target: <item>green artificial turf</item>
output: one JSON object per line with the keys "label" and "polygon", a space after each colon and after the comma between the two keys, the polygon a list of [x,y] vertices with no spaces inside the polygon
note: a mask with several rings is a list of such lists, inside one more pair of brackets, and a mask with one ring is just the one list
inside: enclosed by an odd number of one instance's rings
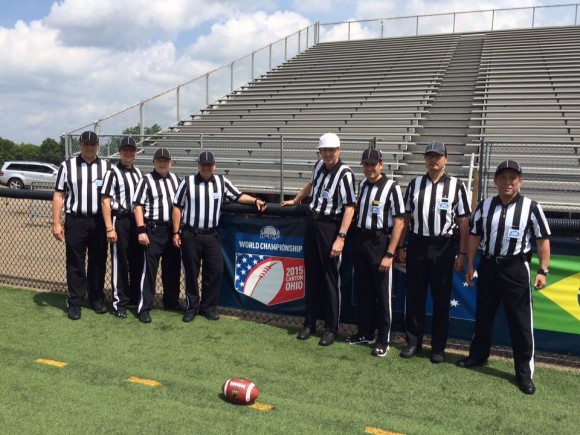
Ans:
{"label": "green artificial turf", "polygon": [[[123,321],[109,314],[97,315],[85,307],[80,321],[67,320],[63,296],[0,287],[0,430],[4,433],[78,433],[315,434],[362,434],[370,428],[410,434],[539,433],[576,434],[580,425],[577,403],[580,396],[580,373],[537,367],[535,379],[538,390],[534,396],[523,395],[514,384],[512,363],[492,360],[489,366],[475,370],[459,369],[454,364],[458,356],[448,355],[446,364],[432,365],[426,355],[409,360],[400,359],[397,348],[392,348],[386,358],[371,357],[371,347],[348,345],[340,341],[327,348],[319,346],[317,337],[302,343],[295,339],[295,330],[227,318],[214,322],[199,318],[188,324],[182,322],[180,313],[153,310],[151,324],[141,324],[133,314]],[[249,378],[260,390],[259,403],[275,406],[273,410],[263,411],[226,402],[221,396],[221,385],[230,377]],[[162,386],[153,387],[127,382],[131,376],[158,381]],[[34,362],[39,358],[69,363],[61,368]]]}

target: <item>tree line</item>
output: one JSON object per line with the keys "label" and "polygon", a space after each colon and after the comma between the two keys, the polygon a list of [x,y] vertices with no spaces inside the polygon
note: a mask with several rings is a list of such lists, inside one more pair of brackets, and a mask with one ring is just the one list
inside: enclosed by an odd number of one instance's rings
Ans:
{"label": "tree line", "polygon": [[[6,161],[14,160],[40,161],[59,165],[65,158],[65,144],[64,137],[61,137],[59,142],[51,138],[47,138],[39,145],[22,143],[18,144],[10,140],[0,137],[0,165]],[[137,139],[140,133],[140,125],[124,129],[122,135],[132,135]],[[145,127],[144,130],[145,135],[153,135],[162,129],[157,123],[149,127]],[[120,143],[122,136],[110,138],[114,144]],[[79,139],[73,137],[73,142]]]}
{"label": "tree line", "polygon": [[46,138],[39,146],[34,144],[26,144],[24,143],[18,144],[8,139],[0,138],[0,163],[10,160],[26,160],[46,162],[58,165],[64,160],[65,151],[64,138],[58,142],[51,138]]}

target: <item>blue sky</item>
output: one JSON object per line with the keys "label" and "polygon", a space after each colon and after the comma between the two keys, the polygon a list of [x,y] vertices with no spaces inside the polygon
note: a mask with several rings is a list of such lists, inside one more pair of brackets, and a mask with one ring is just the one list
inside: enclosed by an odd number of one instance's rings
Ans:
{"label": "blue sky", "polygon": [[[482,9],[567,4],[563,1],[505,0],[481,0],[476,3],[457,0],[189,0],[0,0],[0,137],[17,142],[38,144],[47,137],[58,139],[62,133],[76,129],[230,62],[316,22],[325,23]],[[538,20],[550,23],[573,22],[572,8],[560,9],[538,13]],[[515,13],[504,17],[503,25],[526,23],[530,15]],[[378,37],[376,25],[354,29],[360,37]],[[342,34],[329,30],[324,37],[343,38]],[[479,20],[463,17],[468,26]]]}

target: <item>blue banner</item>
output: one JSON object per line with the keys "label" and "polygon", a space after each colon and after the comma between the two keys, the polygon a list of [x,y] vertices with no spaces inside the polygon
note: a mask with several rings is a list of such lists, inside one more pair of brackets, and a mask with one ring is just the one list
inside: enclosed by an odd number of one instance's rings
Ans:
{"label": "blue banner", "polygon": [[[277,314],[304,316],[305,273],[302,248],[305,217],[284,217],[223,214],[220,225],[225,267],[220,296],[220,305],[244,310],[270,312]],[[464,272],[454,274],[450,314],[451,318],[450,337],[470,339],[473,333],[476,299],[476,287],[467,285]],[[536,349],[580,355],[580,340],[578,335],[561,333],[568,331],[580,334],[580,320],[566,320],[566,329],[536,330]],[[353,261],[352,236],[348,235],[343,254],[341,272],[341,323],[356,323],[356,285],[353,281]],[[395,264],[393,275],[393,330],[403,331],[406,273],[403,265]],[[500,308],[494,327],[494,344],[510,345],[510,336],[504,309]],[[555,239],[552,244],[552,253],[558,253],[560,245],[566,254],[572,239],[566,238],[562,240]],[[430,334],[430,321],[432,310],[431,298],[429,293],[426,306],[426,333]],[[571,275],[580,278],[578,271],[566,270],[559,273],[564,277]],[[548,299],[538,292],[534,292],[534,302],[543,302],[539,298]],[[555,287],[559,281],[557,267],[552,267],[554,276]],[[535,318],[545,314],[535,306]],[[579,241],[574,241],[574,251],[578,252]]]}

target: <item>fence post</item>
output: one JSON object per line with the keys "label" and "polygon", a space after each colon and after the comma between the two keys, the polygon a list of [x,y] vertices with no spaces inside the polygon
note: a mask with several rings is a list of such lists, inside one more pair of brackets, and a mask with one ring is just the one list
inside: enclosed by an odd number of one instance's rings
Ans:
{"label": "fence post", "polygon": [[140,106],[140,122],[139,120],[140,128],[140,136],[142,140],[144,137],[144,104],[145,103],[141,102],[139,108]]}
{"label": "fence post", "polygon": [[180,94],[181,86],[178,86],[176,89],[176,106],[177,104],[176,111],[176,117],[177,117],[176,121],[178,124],[181,118],[180,115]]}
{"label": "fence post", "polygon": [[284,199],[284,137],[282,134],[280,137],[280,201],[281,203]]}
{"label": "fence post", "polygon": [[484,151],[485,143],[484,138],[481,138],[480,141],[479,160],[478,164],[479,170],[479,186],[478,199],[480,202],[483,198],[483,192],[485,189],[483,177],[484,175],[484,155],[485,155]]}
{"label": "fence post", "polygon": [[206,78],[205,82],[206,92],[206,106],[210,105],[209,104],[209,73],[207,73],[205,77]]}
{"label": "fence post", "polygon": [[254,79],[254,67],[255,55],[255,51],[253,51],[251,55],[251,77],[253,81]]}

